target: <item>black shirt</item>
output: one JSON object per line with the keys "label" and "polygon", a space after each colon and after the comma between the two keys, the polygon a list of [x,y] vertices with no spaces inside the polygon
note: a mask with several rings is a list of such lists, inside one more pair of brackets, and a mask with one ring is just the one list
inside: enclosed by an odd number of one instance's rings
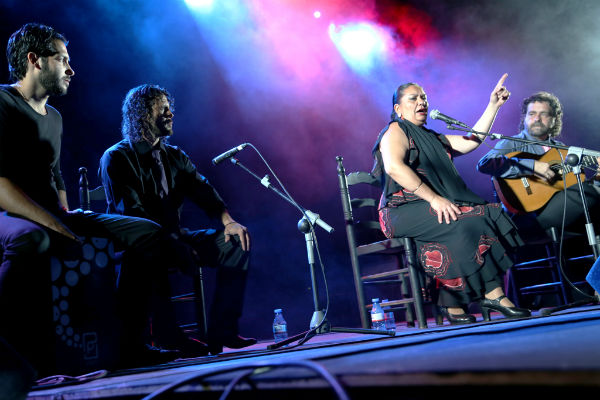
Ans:
{"label": "black shirt", "polygon": [[222,199],[205,177],[198,173],[195,166],[180,148],[160,142],[159,146],[169,188],[168,196],[160,198],[160,177],[153,168],[152,146],[145,141],[132,143],[128,140],[122,140],[105,151],[100,161],[99,174],[107,194],[108,212],[146,218],[154,221],[171,231],[177,231],[180,226],[180,210],[186,196],[203,209],[210,217],[219,218],[226,207]]}
{"label": "black shirt", "polygon": [[58,190],[66,190],[60,171],[60,151],[62,135],[62,119],[58,111],[46,104],[47,115],[42,115],[38,113],[21,97],[16,89],[9,85],[0,85],[0,176],[8,179],[24,191],[26,195],[50,212],[55,213],[60,210],[58,195]]}

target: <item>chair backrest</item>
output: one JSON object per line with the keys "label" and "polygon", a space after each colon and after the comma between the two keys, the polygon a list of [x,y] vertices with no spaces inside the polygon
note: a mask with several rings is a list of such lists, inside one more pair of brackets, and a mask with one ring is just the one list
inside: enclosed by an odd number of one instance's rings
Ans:
{"label": "chair backrest", "polygon": [[[351,235],[353,239],[353,246],[356,247],[357,243],[371,242],[385,239],[379,223],[378,210],[379,198],[381,194],[381,188],[380,181],[370,173],[362,171],[346,173],[342,163],[343,157],[337,157],[338,167],[338,175],[347,230],[350,229],[354,231]],[[350,197],[350,187],[352,187],[352,194],[360,197]]]}
{"label": "chair backrest", "polygon": [[101,201],[106,200],[106,194],[104,190],[103,186],[99,186],[91,190],[89,188],[89,183],[87,175],[87,168],[81,167],[79,170],[79,194],[80,208],[86,211],[91,210],[91,201]]}

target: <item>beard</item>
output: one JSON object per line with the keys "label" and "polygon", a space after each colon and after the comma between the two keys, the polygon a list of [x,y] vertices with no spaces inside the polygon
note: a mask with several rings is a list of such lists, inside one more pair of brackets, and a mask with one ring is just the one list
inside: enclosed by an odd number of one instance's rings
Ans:
{"label": "beard", "polygon": [[149,128],[147,135],[144,135],[145,138],[151,142],[153,142],[157,139],[166,140],[173,135],[173,131],[171,127],[167,127],[165,124],[158,122],[154,122]]}
{"label": "beard", "polygon": [[161,121],[157,123],[156,130],[156,136],[159,137],[168,137],[173,135],[173,132],[172,125],[167,125],[167,123],[163,121]]}
{"label": "beard", "polygon": [[535,137],[544,137],[548,135],[550,128],[547,126],[540,123],[535,123],[526,128],[529,134]]}
{"label": "beard", "polygon": [[48,95],[61,96],[67,94],[67,87],[62,85],[62,78],[58,77],[56,72],[51,71],[48,67],[46,63],[42,63],[40,78],[40,82],[42,86],[46,91]]}

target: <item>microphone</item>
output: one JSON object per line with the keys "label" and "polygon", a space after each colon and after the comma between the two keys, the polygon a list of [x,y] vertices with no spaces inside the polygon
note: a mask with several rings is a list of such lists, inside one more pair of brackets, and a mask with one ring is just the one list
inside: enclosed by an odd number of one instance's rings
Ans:
{"label": "microphone", "polygon": [[248,144],[249,143],[244,143],[225,152],[212,159],[212,164],[216,165],[229,158],[233,156],[237,153],[245,148]]}
{"label": "microphone", "polygon": [[447,124],[451,124],[460,126],[466,128],[470,128],[468,125],[441,113],[436,109],[432,110],[431,109],[430,116],[433,119],[437,119],[446,122]]}

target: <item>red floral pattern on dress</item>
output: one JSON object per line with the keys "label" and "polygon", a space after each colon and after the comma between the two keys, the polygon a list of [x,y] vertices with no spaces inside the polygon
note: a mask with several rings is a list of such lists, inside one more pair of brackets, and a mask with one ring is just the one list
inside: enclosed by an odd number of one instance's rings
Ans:
{"label": "red floral pattern on dress", "polygon": [[483,265],[484,260],[483,255],[487,252],[494,242],[498,241],[497,240],[496,238],[490,237],[483,235],[482,234],[479,241],[478,246],[475,252],[475,260],[479,265]]}
{"label": "red floral pattern on dress", "polygon": [[465,287],[463,278],[458,277],[460,278],[448,279],[442,279],[438,278],[438,281],[446,288],[450,290],[459,291],[464,290],[464,286]]}
{"label": "red floral pattern on dress", "polygon": [[460,209],[462,214],[458,214],[458,219],[460,219],[468,217],[478,216],[482,216],[485,214],[485,210],[483,205],[478,205],[474,206],[459,206],[459,210]]}
{"label": "red floral pattern on dress", "polygon": [[[477,205],[475,206],[459,206],[460,211],[461,209],[461,214],[458,214],[457,217],[458,220],[469,217],[478,216],[482,216],[486,213],[483,205]],[[434,209],[430,207],[429,211],[431,215],[437,217],[437,213]]]}
{"label": "red floral pattern on dress", "polygon": [[444,276],[447,272],[449,266],[451,262],[451,258],[449,253],[447,247],[439,243],[426,243],[420,249],[420,260],[426,272],[436,277]]}
{"label": "red floral pattern on dress", "polygon": [[390,221],[389,214],[389,209],[387,208],[382,208],[379,212],[379,221],[381,229],[384,234],[387,238],[392,238],[393,236],[393,226]]}

